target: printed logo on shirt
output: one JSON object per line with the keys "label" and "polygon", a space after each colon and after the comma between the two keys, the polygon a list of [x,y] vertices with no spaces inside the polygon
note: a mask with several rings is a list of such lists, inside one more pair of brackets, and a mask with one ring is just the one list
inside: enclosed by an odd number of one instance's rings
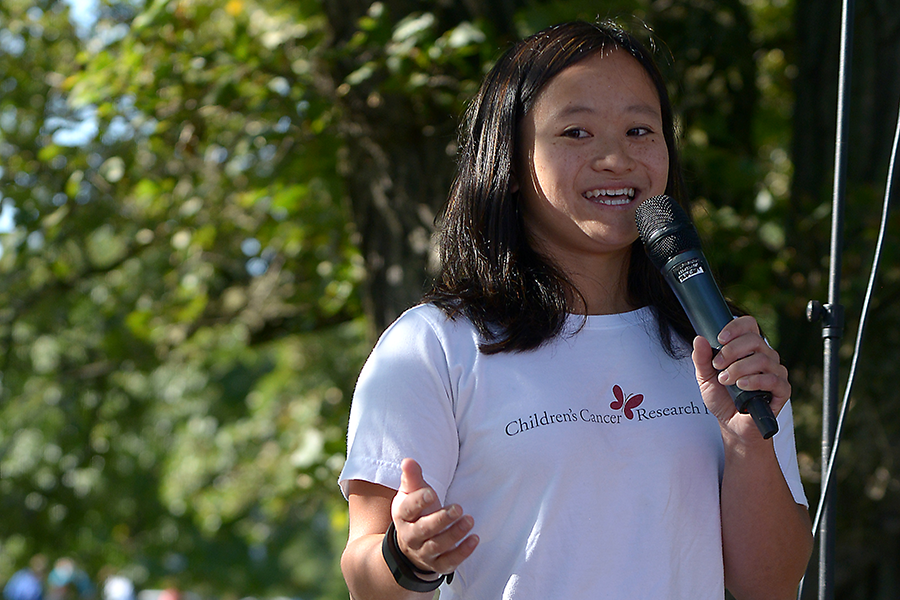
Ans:
{"label": "printed logo on shirt", "polygon": [[505,430],[506,435],[511,437],[546,426],[583,423],[606,425],[622,425],[628,422],[642,422],[662,418],[686,415],[706,415],[710,414],[707,408],[703,405],[698,406],[693,400],[684,405],[650,409],[641,406],[644,401],[644,395],[638,393],[628,394],[618,385],[614,385],[612,389],[613,400],[608,407],[615,412],[612,414],[599,412],[586,408],[576,411],[570,408],[564,413],[551,413],[546,410],[541,413],[534,413],[524,417],[517,418],[507,423]]}
{"label": "printed logo on shirt", "polygon": [[621,409],[627,420],[634,420],[634,415],[633,410],[643,402],[644,396],[641,394],[630,394],[626,396],[619,385],[614,385],[612,391],[615,398],[610,404],[610,409],[617,411]]}

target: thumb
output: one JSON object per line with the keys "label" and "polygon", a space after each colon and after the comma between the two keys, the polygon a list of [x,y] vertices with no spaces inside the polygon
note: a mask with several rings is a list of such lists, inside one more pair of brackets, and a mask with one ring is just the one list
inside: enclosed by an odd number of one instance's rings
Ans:
{"label": "thumb", "polygon": [[712,366],[713,351],[708,341],[701,336],[696,336],[693,342],[693,350],[692,357],[694,364],[698,383],[702,386],[716,380],[718,373],[716,369]]}
{"label": "thumb", "polygon": [[399,492],[409,494],[423,488],[429,487],[424,479],[421,467],[416,461],[410,458],[407,458],[402,461],[401,466],[402,471]]}
{"label": "thumb", "polygon": [[401,466],[402,471],[400,485],[397,493],[392,504],[392,515],[406,521],[412,521],[420,517],[431,513],[439,508],[435,491],[425,482],[420,465],[413,459],[407,458],[402,461]]}
{"label": "thumb", "polygon": [[713,352],[708,340],[698,335],[694,340],[692,357],[695,368],[695,374],[704,403],[709,411],[721,422],[725,422],[736,413],[736,409],[729,393],[726,389],[718,380],[718,371],[712,364]]}

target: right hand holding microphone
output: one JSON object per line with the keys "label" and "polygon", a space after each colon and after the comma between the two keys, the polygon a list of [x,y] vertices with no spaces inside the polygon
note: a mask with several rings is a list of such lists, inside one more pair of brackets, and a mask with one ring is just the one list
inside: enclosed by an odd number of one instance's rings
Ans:
{"label": "right hand holding microphone", "polygon": [[391,513],[396,530],[399,549],[421,572],[433,571],[440,574],[451,574],[474,551],[479,541],[478,535],[468,535],[474,525],[473,517],[465,514],[460,506],[456,504],[441,507],[436,493],[424,480],[421,467],[416,461],[409,458],[403,460],[400,487],[392,502]]}

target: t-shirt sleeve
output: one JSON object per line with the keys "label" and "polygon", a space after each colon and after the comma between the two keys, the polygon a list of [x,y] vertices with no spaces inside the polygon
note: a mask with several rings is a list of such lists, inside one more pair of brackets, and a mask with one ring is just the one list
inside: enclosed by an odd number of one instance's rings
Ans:
{"label": "t-shirt sleeve", "polygon": [[779,426],[779,430],[773,438],[776,457],[795,501],[799,504],[809,506],[802,484],[798,463],[795,441],[791,401],[789,400],[778,414],[777,419]]}
{"label": "t-shirt sleeve", "polygon": [[459,442],[453,407],[453,394],[443,341],[439,332],[427,317],[444,318],[432,307],[419,307],[406,312],[383,333],[366,362],[359,376],[352,400],[348,430],[347,458],[339,479],[341,490],[347,497],[347,485],[350,480],[363,480],[395,489],[399,488],[402,459],[410,457],[422,466],[424,479],[433,487],[443,502],[458,460]]}

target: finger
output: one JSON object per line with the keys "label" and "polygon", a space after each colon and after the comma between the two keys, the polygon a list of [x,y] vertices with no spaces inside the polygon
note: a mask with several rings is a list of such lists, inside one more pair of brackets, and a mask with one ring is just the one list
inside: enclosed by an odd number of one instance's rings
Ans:
{"label": "finger", "polygon": [[469,557],[478,545],[480,540],[477,535],[470,535],[452,549],[438,556],[433,562],[431,569],[437,572],[446,574],[455,571],[463,561]]}
{"label": "finger", "polygon": [[786,374],[786,369],[777,369],[773,371],[766,370],[760,371],[754,370],[744,373],[734,373],[731,369],[719,373],[718,381],[724,385],[734,385],[743,390],[758,390],[769,391],[775,396],[788,396],[790,392],[790,386]]}
{"label": "finger", "polygon": [[424,570],[431,570],[439,572],[451,572],[461,559],[467,557],[471,550],[456,551],[460,543],[471,544],[467,537],[474,525],[474,520],[471,516],[463,514],[462,508],[458,505],[451,505],[419,519],[414,523],[407,523],[398,528],[398,544],[403,553]]}
{"label": "finger", "polygon": [[396,510],[394,511],[395,523],[398,519],[409,524],[417,521],[424,516],[432,513],[439,508],[436,493],[429,487],[425,487],[406,495],[398,493],[396,498],[400,500],[396,505]]}
{"label": "finger", "polygon": [[708,341],[704,338],[700,336],[696,336],[693,342],[693,346],[692,359],[694,363],[698,382],[702,384],[715,379],[717,375],[717,371],[713,368],[711,363],[713,355],[712,349]]}
{"label": "finger", "polygon": [[773,355],[758,353],[752,353],[730,364],[718,374],[718,380],[724,385],[731,385],[736,384],[742,378],[753,375],[762,374],[771,374],[778,378],[786,381],[788,377],[787,368],[780,363],[777,354]]}
{"label": "finger", "polygon": [[780,362],[780,358],[776,352],[759,333],[758,325],[752,317],[742,317],[733,321],[720,332],[719,337],[720,349],[713,360],[713,366],[719,370],[723,370],[733,363],[754,354],[765,355],[775,363]]}
{"label": "finger", "polygon": [[409,546],[415,548],[419,548],[428,540],[437,536],[455,524],[464,516],[462,508],[458,505],[454,504],[439,509],[427,515],[422,516],[409,524],[407,537]]}
{"label": "finger", "polygon": [[410,528],[411,534],[407,541],[410,548],[417,551],[422,559],[432,559],[456,547],[471,530],[476,521],[469,515],[463,515],[462,509],[457,505],[453,505],[434,514],[420,519]]}
{"label": "finger", "polygon": [[780,362],[780,358],[775,350],[770,347],[761,336],[755,333],[745,333],[733,339],[724,345],[713,359],[712,364],[717,370],[723,370],[741,360],[754,355],[763,356],[775,363]]}
{"label": "finger", "polygon": [[[741,378],[752,375],[770,373],[786,382],[788,374],[787,369],[781,363],[779,354],[764,341],[758,334],[750,333],[734,339],[723,347],[713,360],[712,364],[719,372],[718,381],[724,385],[736,385]],[[744,389],[764,389],[762,388],[744,388],[748,383],[744,382],[738,386]]]}
{"label": "finger", "polygon": [[727,386],[734,385],[740,389],[749,391],[758,390],[766,391],[772,394],[770,405],[773,411],[777,415],[785,403],[790,397],[792,389],[788,379],[788,369],[781,363],[779,354],[763,342],[762,347],[748,355],[732,363],[719,373],[717,377],[718,382]]}
{"label": "finger", "polygon": [[718,336],[718,342],[723,345],[736,338],[742,335],[750,333],[760,335],[760,330],[757,322],[752,316],[746,315],[734,319],[727,323]]}
{"label": "finger", "polygon": [[758,373],[744,376],[738,379],[735,384],[739,388],[743,390],[760,390],[772,393],[772,400],[771,404],[775,406],[780,406],[790,397],[791,391],[791,386],[787,380],[772,373]]}

